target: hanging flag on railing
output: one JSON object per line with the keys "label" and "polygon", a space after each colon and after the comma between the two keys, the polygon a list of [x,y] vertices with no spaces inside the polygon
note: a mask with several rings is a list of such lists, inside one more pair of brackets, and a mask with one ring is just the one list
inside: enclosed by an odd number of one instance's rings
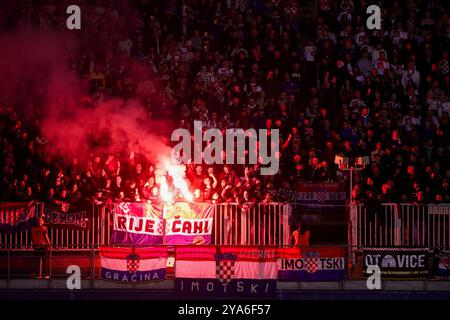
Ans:
{"label": "hanging flag on railing", "polygon": [[159,247],[141,248],[120,248],[100,247],[101,265],[101,269],[100,273],[102,279],[124,283],[139,283],[160,280],[164,280],[166,275],[167,253],[167,249],[164,245]]}
{"label": "hanging flag on railing", "polygon": [[394,247],[390,248],[380,247],[371,247],[369,248],[363,248],[364,266],[365,275],[368,276],[371,274],[366,273],[368,267],[374,265],[379,267],[381,272],[381,276],[387,279],[400,279],[423,278],[427,278],[429,271],[429,248],[410,247],[400,248]]}
{"label": "hanging flag on railing", "polygon": [[176,245],[189,244],[211,244],[211,235],[212,231],[214,206],[213,204],[201,203],[196,204],[192,203],[173,203],[175,204],[166,205],[164,209],[164,216],[166,223],[166,244]]}
{"label": "hanging flag on railing", "polygon": [[114,214],[112,240],[112,244],[137,245],[142,245],[163,244],[163,227],[162,212],[163,208],[162,205],[153,205],[149,203],[120,203],[115,206]]}
{"label": "hanging flag on railing", "polygon": [[438,256],[437,276],[442,276],[449,277],[450,275],[450,251],[440,250]]}
{"label": "hanging flag on railing", "polygon": [[328,248],[324,247],[322,248],[282,248],[278,249],[278,273],[280,281],[340,281],[345,279],[345,248],[333,247]]}
{"label": "hanging flag on railing", "polygon": [[0,204],[0,232],[5,233],[12,233],[29,230],[34,222],[36,217],[36,209],[33,201],[28,203],[10,203]]}
{"label": "hanging flag on railing", "polygon": [[176,258],[175,279],[176,291],[178,294],[207,296],[205,295],[224,296],[265,296],[274,294],[276,289],[277,268],[276,261],[276,249],[272,247],[242,246],[229,247],[209,246],[181,246],[176,248]]}
{"label": "hanging flag on railing", "polygon": [[190,203],[179,203],[159,205],[155,205],[148,203],[120,203],[115,206],[114,215],[112,242],[114,244],[138,245],[146,244],[150,245],[163,243],[173,245],[198,244],[210,244],[213,222],[214,205],[202,203],[198,204]]}
{"label": "hanging flag on railing", "polygon": [[78,205],[74,205],[67,202],[62,202],[57,204],[55,203],[46,203],[44,209],[44,214],[42,217],[46,226],[56,228],[63,228],[83,230],[87,230],[89,227],[89,218],[87,206],[82,204]]}

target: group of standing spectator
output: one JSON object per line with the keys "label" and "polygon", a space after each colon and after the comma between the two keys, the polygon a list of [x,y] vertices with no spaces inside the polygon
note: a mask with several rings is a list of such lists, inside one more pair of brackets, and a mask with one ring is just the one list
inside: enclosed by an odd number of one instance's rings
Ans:
{"label": "group of standing spectator", "polygon": [[[369,157],[370,163],[363,172],[356,174],[352,198],[357,202],[372,201],[395,202],[450,202],[449,89],[450,81],[448,51],[450,29],[445,0],[378,1],[382,11],[382,30],[368,30],[366,26],[366,1],[229,0],[225,1],[191,0],[145,1],[81,1],[83,23],[81,31],[68,31],[65,26],[67,1],[45,1],[11,4],[4,0],[0,6],[0,24],[5,31],[20,28],[53,29],[69,37],[76,37],[80,46],[68,49],[71,70],[79,77],[94,106],[110,99],[138,99],[151,120],[175,119],[176,125],[193,131],[193,121],[202,120],[204,128],[278,129],[280,133],[280,170],[275,176],[260,176],[258,165],[188,165],[186,171],[190,190],[197,201],[234,202],[293,201],[297,181],[348,181],[348,175],[340,171],[334,161],[337,154],[350,158]],[[48,144],[40,129],[39,99],[25,106],[19,96],[15,104],[0,100],[1,178],[1,201],[27,201],[35,199],[57,202],[159,201],[160,184],[155,174],[155,160],[139,154],[93,154],[87,159],[47,157]],[[145,66],[144,72],[136,72],[136,63]]]}

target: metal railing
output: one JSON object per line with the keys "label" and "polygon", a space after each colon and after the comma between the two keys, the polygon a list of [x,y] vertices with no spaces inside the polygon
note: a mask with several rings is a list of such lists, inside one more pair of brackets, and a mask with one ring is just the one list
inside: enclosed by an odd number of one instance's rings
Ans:
{"label": "metal railing", "polygon": [[291,214],[291,208],[289,204],[270,203],[268,204],[256,204],[250,207],[226,204],[217,204],[215,207],[214,217],[213,238],[214,244],[223,245],[289,245],[290,237],[290,233],[289,218]]}
{"label": "metal railing", "polygon": [[89,250],[94,245],[106,245],[110,244],[111,234],[112,236],[113,211],[107,206],[92,205],[92,208],[89,213],[89,226],[86,230],[63,229],[55,227],[49,227],[49,236],[53,249],[74,250]]}
{"label": "metal railing", "polygon": [[[405,204],[393,204],[389,203],[367,208],[363,205],[350,205],[348,227],[348,245],[355,248],[376,247],[409,246],[450,249],[450,204],[429,204],[425,205]],[[289,245],[290,237],[290,231],[289,220],[292,212],[291,205],[278,203],[260,204],[249,206],[225,203],[215,205],[214,212],[214,223],[212,233],[212,244],[225,245]],[[90,250],[92,245],[110,245],[113,229],[113,208],[108,206],[92,206],[89,215],[90,226],[85,230],[76,230],[53,228],[49,227],[49,238],[54,249],[75,250]],[[0,233],[0,248],[8,248],[16,250],[32,250],[31,231],[21,231],[13,233]],[[41,215],[44,211],[44,203],[37,203],[35,213]]]}
{"label": "metal railing", "polygon": [[404,203],[400,204],[381,204],[377,206],[371,207],[360,205],[351,205],[350,210],[349,233],[349,244],[357,248],[368,247],[380,247],[405,246],[435,248],[450,248],[450,204],[426,204],[422,205]]}
{"label": "metal railing", "polygon": [[[291,208],[289,204],[275,203],[249,205],[249,206],[230,203],[224,203],[214,205],[214,222],[212,230],[212,244],[229,245],[288,245],[290,240],[289,218],[291,214]],[[98,206],[94,204],[88,213],[89,227],[84,230],[80,230],[52,227],[48,228],[49,239],[53,249],[58,250],[91,250],[92,246],[110,245],[113,231],[114,207],[106,205]],[[0,248],[6,248],[18,250],[32,250],[31,234],[29,230],[8,234],[0,234]],[[44,211],[45,203],[37,203],[35,212],[41,217]]]}

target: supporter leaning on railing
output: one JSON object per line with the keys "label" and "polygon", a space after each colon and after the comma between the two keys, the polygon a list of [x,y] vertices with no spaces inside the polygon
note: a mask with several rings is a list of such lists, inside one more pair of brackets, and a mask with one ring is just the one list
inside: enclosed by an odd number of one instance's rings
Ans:
{"label": "supporter leaning on railing", "polygon": [[293,231],[291,238],[291,244],[293,243],[295,247],[302,247],[309,246],[310,232],[307,228],[306,225],[301,222],[300,222],[297,229]]}

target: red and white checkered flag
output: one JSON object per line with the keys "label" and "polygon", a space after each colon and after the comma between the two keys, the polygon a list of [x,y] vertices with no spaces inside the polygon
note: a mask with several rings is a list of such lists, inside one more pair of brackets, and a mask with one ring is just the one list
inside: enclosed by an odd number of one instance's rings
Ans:
{"label": "red and white checkered flag", "polygon": [[320,202],[325,202],[327,199],[327,193],[325,192],[317,192],[316,195],[317,201]]}
{"label": "red and white checkered flag", "polygon": [[235,261],[233,260],[218,260],[216,267],[216,275],[219,280],[223,283],[227,283],[231,281],[231,280],[234,276],[235,272]]}
{"label": "red and white checkered flag", "polygon": [[139,269],[140,261],[140,257],[137,255],[129,255],[127,258],[127,270],[132,273],[136,273]]}
{"label": "red and white checkered flag", "polygon": [[318,258],[310,257],[312,258],[308,258],[304,259],[304,269],[309,273],[313,273],[317,271],[319,267],[319,260]]}

